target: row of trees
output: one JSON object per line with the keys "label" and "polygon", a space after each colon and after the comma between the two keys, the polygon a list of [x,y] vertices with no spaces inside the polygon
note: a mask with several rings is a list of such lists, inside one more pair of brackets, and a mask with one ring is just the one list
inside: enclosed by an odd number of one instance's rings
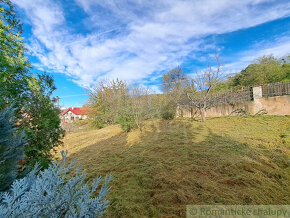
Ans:
{"label": "row of trees", "polygon": [[194,77],[188,77],[181,67],[174,68],[167,73],[163,75],[162,81],[163,94],[151,94],[149,90],[140,86],[136,86],[129,88],[127,84],[123,81],[117,80],[101,82],[93,89],[89,93],[90,98],[89,101],[90,114],[93,119],[95,125],[99,128],[112,124],[120,123],[124,130],[129,131],[134,128],[138,128],[142,131],[144,120],[152,118],[156,118],[171,119],[175,117],[177,106],[182,101],[189,101],[192,106],[200,110],[203,122],[205,119],[205,111],[213,105],[208,103],[210,98],[220,81],[221,77],[219,57],[216,54],[217,67],[213,68],[209,67],[206,71],[199,73]]}
{"label": "row of trees", "polygon": [[134,128],[143,129],[144,120],[156,117],[162,117],[166,119],[174,118],[175,109],[171,103],[166,97],[165,95],[161,95],[151,94],[149,90],[140,86],[135,86],[129,89],[128,85],[123,81],[117,79],[111,81],[101,82],[93,89],[89,93],[90,98],[89,101],[89,110],[95,126],[99,128],[112,124],[120,124],[125,131],[129,131]]}
{"label": "row of trees", "polygon": [[154,95],[150,94],[149,90],[136,86],[130,89],[125,82],[117,80],[106,82],[102,82],[89,93],[90,97],[90,108],[92,108],[91,114],[94,118],[95,124],[98,128],[109,124],[118,123],[127,131],[137,127],[142,130],[144,120],[149,118],[158,117],[169,119],[174,117],[176,109],[179,104],[186,104],[191,108],[197,109],[200,113],[203,122],[206,120],[206,110],[216,105],[218,98],[215,98],[218,94],[243,87],[266,84],[275,82],[290,81],[290,57],[288,56],[279,59],[272,56],[264,56],[258,59],[243,70],[232,77],[228,77],[222,73],[219,56],[215,55],[216,64],[215,68],[210,66],[205,70],[201,72],[196,72],[193,76],[189,77],[183,69],[179,66],[171,70],[162,76],[162,86],[164,93],[159,95]]}

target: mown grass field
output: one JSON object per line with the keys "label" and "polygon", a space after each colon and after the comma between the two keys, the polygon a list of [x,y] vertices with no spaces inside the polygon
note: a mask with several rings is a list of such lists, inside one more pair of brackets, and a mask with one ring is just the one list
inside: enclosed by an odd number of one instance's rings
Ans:
{"label": "mown grass field", "polygon": [[209,118],[206,123],[182,119],[177,119],[170,121],[155,120],[147,121],[145,129],[142,133],[137,130],[129,133],[123,132],[119,126],[111,126],[98,130],[84,130],[67,134],[64,140],[64,149],[69,149],[69,159],[77,158],[86,170],[89,179],[112,172],[114,176],[111,190],[108,196],[111,204],[107,213],[107,217],[185,217],[185,208],[187,204],[290,204],[290,117],[279,117],[265,116],[263,117],[235,117]]}

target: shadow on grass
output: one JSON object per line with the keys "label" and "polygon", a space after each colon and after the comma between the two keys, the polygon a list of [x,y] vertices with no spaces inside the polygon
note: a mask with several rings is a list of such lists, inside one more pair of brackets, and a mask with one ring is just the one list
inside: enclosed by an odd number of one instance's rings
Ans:
{"label": "shadow on grass", "polygon": [[87,171],[88,178],[94,178],[98,175],[104,175],[112,172],[114,176],[113,185],[109,195],[111,203],[107,213],[107,217],[158,217],[162,216],[179,217],[185,217],[185,205],[190,204],[289,204],[290,188],[289,156],[278,150],[269,150],[263,147],[252,147],[245,143],[241,143],[229,137],[221,136],[215,134],[203,124],[198,122],[194,124],[180,120],[150,122],[140,137],[140,141],[132,146],[127,146],[128,133],[122,133],[87,147],[69,157],[77,157]]}

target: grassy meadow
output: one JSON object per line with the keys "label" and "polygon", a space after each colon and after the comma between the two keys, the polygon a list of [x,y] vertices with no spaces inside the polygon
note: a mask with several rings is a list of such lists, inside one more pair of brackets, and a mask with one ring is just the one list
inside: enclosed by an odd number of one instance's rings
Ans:
{"label": "grassy meadow", "polygon": [[106,217],[185,217],[185,208],[187,204],[290,204],[290,117],[260,116],[262,117],[236,117],[208,118],[207,123],[186,119],[175,119],[170,121],[156,120],[148,120],[142,133],[137,130],[127,133],[122,131],[120,127],[116,125],[97,130],[95,129],[81,130],[67,134],[64,140],[64,145],[61,149],[68,149],[70,159],[77,158],[86,170],[89,179],[112,172],[114,176],[111,190],[108,196],[111,204]]}

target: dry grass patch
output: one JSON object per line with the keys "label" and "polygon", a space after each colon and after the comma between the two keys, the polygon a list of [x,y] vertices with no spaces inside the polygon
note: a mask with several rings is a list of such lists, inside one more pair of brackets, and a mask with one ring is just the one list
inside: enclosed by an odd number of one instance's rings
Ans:
{"label": "dry grass patch", "polygon": [[70,158],[77,157],[87,171],[89,179],[112,172],[114,176],[113,187],[109,195],[111,206],[107,213],[108,217],[184,217],[186,204],[290,204],[290,187],[289,125],[290,121],[289,117],[267,117],[242,118],[236,117],[213,118],[204,123],[180,119],[169,121],[154,120],[148,121],[142,133],[135,131],[129,134],[122,132],[118,126],[112,126],[99,130],[93,130],[68,134],[65,139],[65,145],[71,154]]}
{"label": "dry grass patch", "polygon": [[[89,129],[81,130],[74,132],[68,132],[65,137],[63,141],[65,145],[60,147],[56,150],[58,150],[57,154],[61,153],[58,151],[64,150],[68,150],[70,155],[74,153],[76,153],[89,146],[108,139],[121,133],[122,132],[121,128],[117,125],[113,125],[102,129]],[[58,155],[58,158],[62,156]]]}

